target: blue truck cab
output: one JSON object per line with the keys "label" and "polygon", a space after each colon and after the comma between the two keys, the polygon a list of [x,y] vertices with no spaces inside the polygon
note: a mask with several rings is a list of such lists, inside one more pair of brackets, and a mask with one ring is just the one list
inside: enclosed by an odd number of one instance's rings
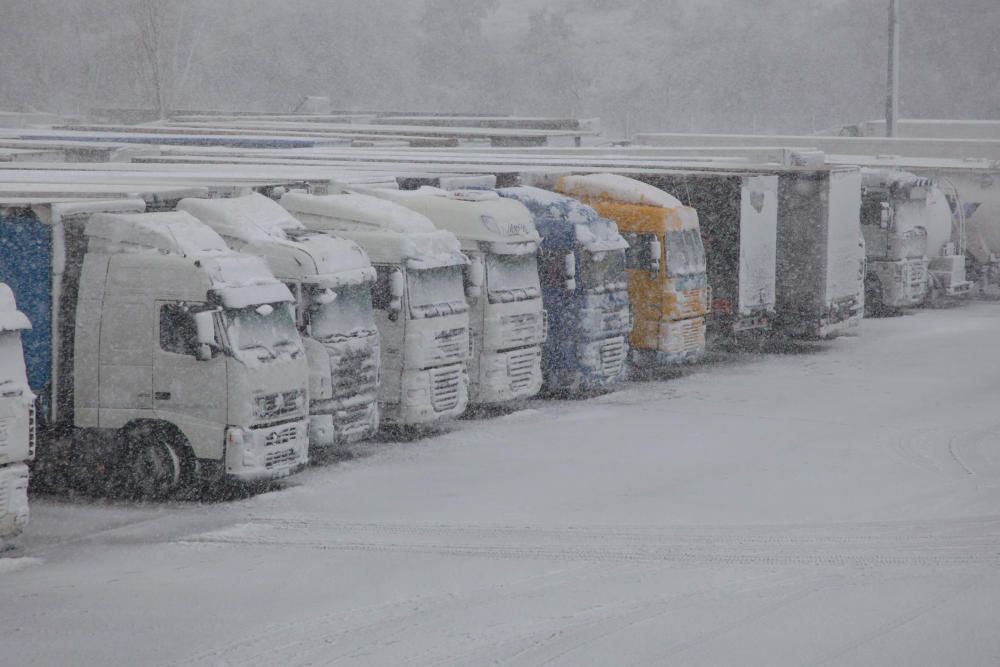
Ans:
{"label": "blue truck cab", "polygon": [[497,189],[499,195],[519,201],[531,211],[542,240],[539,256],[539,269],[544,307],[548,312],[549,335],[543,346],[542,365],[544,390],[549,393],[572,393],[605,389],[619,382],[624,376],[629,334],[632,324],[625,266],[626,241],[619,233],[615,223],[599,216],[595,210],[573,198],[533,187],[522,186]]}

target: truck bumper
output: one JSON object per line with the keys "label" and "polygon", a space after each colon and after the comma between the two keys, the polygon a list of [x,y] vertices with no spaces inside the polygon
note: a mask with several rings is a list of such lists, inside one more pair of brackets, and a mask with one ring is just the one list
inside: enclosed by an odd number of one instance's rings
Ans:
{"label": "truck bumper", "polygon": [[231,426],[226,428],[226,444],[225,463],[227,476],[242,482],[264,481],[284,478],[308,464],[307,424],[305,420],[298,420],[261,428],[250,428]]}
{"label": "truck bumper", "polygon": [[28,523],[29,517],[29,511],[27,491],[29,474],[27,465],[20,463],[0,467],[0,540],[14,537],[20,533]]}
{"label": "truck bumper", "polygon": [[341,446],[369,438],[379,429],[379,412],[377,403],[372,397],[359,401],[325,401],[311,406],[308,428],[309,447],[325,448]]}
{"label": "truck bumper", "polygon": [[470,397],[470,402],[477,404],[491,404],[507,402],[532,397],[540,391],[542,383],[541,358],[541,349],[539,345],[500,352],[482,352],[480,359],[480,371],[478,388],[474,396]]}
{"label": "truck bumper", "polygon": [[400,402],[394,405],[384,406],[383,413],[385,420],[401,425],[421,425],[454,418],[462,414],[468,405],[468,373],[464,362],[457,363],[423,370],[404,370],[401,379],[401,391]]}

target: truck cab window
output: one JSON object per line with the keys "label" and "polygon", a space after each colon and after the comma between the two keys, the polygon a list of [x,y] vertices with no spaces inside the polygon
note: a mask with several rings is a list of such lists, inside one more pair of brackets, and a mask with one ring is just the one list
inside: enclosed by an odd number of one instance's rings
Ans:
{"label": "truck cab window", "polygon": [[197,331],[194,318],[187,308],[179,304],[167,304],[160,307],[159,324],[159,338],[160,348],[164,351],[172,353],[195,356],[197,349]]}
{"label": "truck cab window", "polygon": [[630,246],[626,250],[626,269],[649,270],[652,262],[652,258],[649,250],[650,242],[656,239],[655,234],[646,234],[631,232],[623,232],[622,236]]}
{"label": "truck cab window", "polygon": [[376,266],[376,279],[372,286],[372,308],[379,310],[387,310],[392,299],[391,290],[391,277],[393,270],[391,266]]}
{"label": "truck cab window", "polygon": [[546,249],[540,251],[538,260],[539,268],[539,276],[542,287],[548,289],[564,289],[565,281],[564,271],[565,253],[561,253],[551,250]]}

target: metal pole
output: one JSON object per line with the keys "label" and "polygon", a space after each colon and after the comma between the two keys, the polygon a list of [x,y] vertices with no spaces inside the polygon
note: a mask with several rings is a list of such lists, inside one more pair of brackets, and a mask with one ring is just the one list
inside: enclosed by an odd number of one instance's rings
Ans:
{"label": "metal pole", "polygon": [[892,137],[896,135],[898,116],[899,79],[899,32],[898,28],[899,12],[899,4],[901,0],[889,0],[888,43],[888,61],[885,126],[887,137]]}

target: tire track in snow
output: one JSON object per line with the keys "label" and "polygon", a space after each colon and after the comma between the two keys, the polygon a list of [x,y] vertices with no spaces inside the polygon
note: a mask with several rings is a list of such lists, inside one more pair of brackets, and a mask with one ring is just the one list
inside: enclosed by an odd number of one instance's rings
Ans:
{"label": "tire track in snow", "polygon": [[524,559],[610,563],[672,563],[684,565],[780,565],[834,567],[955,566],[1000,563],[1000,516],[977,519],[781,527],[767,526],[702,529],[651,527],[632,528],[528,527],[482,525],[416,524],[412,525],[275,519],[258,519],[221,530],[197,534],[175,542],[181,545],[213,544],[276,548],[301,547],[332,551],[435,554],[503,559]]}

